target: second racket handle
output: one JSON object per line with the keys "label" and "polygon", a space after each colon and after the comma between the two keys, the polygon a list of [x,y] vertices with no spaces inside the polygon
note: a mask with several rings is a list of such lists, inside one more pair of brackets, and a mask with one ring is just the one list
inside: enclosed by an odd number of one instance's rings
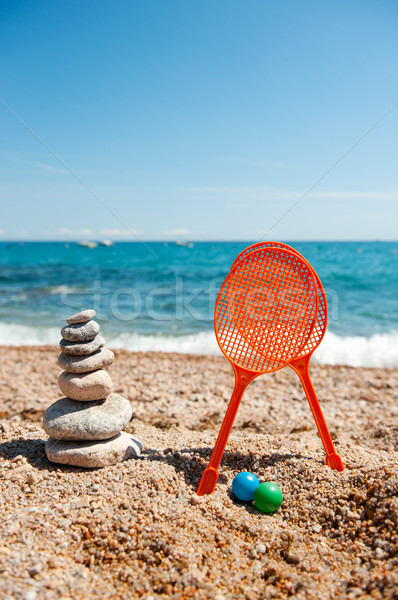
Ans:
{"label": "second racket handle", "polygon": [[309,373],[309,362],[310,358],[307,354],[307,356],[292,361],[289,365],[299,376],[305,392],[319,433],[326,453],[328,458],[327,463],[333,469],[340,471],[344,469],[341,459],[335,450],[323,413],[316,395]]}

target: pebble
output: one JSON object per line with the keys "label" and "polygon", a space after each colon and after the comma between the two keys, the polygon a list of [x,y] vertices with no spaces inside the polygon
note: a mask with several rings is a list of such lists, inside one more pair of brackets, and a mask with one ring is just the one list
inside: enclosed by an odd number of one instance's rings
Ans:
{"label": "pebble", "polygon": [[63,352],[58,356],[58,365],[64,370],[73,373],[84,373],[100,369],[113,363],[114,359],[114,355],[112,351],[107,348],[102,348],[88,356],[74,356],[68,355]]}
{"label": "pebble", "polygon": [[292,553],[288,553],[286,557],[286,562],[289,564],[296,565],[300,563],[301,559],[301,558],[298,554]]}
{"label": "pebble", "polygon": [[50,437],[45,446],[47,458],[52,462],[71,465],[88,468],[99,468],[115,464],[128,459],[137,457],[141,454],[142,446],[140,442],[125,432],[122,432],[110,439],[105,441],[80,442],[59,440]]}
{"label": "pebble", "polygon": [[36,485],[39,481],[39,477],[33,472],[31,473],[29,473],[27,477],[27,481],[28,485],[32,486]]}
{"label": "pebble", "polygon": [[64,395],[74,400],[85,401],[99,400],[107,397],[112,392],[112,381],[110,376],[106,370],[102,369],[80,374],[65,372],[65,371],[60,374],[58,381],[59,388]]}
{"label": "pebble", "polygon": [[60,341],[60,347],[63,352],[70,355],[88,355],[94,352],[105,345],[105,341],[102,336],[98,334],[94,339],[88,342],[78,343],[80,342],[71,342],[62,338]]}
{"label": "pebble", "polygon": [[74,502],[72,504],[72,508],[88,508],[90,505],[91,498],[89,495],[85,494]]}
{"label": "pebble", "polygon": [[24,464],[13,469],[12,472],[13,475],[30,470],[33,467],[29,464],[24,463]]}
{"label": "pebble", "polygon": [[380,560],[383,559],[385,559],[388,555],[388,554],[384,552],[380,547],[376,548],[375,553],[376,558]]}
{"label": "pebble", "polygon": [[43,422],[43,428],[49,436],[55,439],[72,440],[106,440],[115,436],[128,424],[132,415],[132,409],[129,401],[117,394],[111,394],[104,400],[98,400],[90,402],[81,402],[67,398],[62,398],[53,403],[44,413]]}
{"label": "pebble", "polygon": [[73,315],[66,319],[66,322],[71,325],[80,323],[85,322],[92,319],[96,315],[96,311],[93,309],[87,309]]}
{"label": "pebble", "polygon": [[11,460],[11,464],[22,462],[26,462],[26,461],[25,457],[21,455],[17,455]]}
{"label": "pebble", "polygon": [[34,576],[39,574],[42,570],[42,565],[39,563],[37,563],[37,564],[29,568],[28,572],[31,577],[35,577]]}
{"label": "pebble", "polygon": [[14,521],[16,522],[12,523],[8,530],[8,534],[11,535],[12,535],[18,532],[21,527],[20,523],[18,521]]}
{"label": "pebble", "polygon": [[89,341],[93,340],[98,333],[100,329],[99,325],[96,321],[90,320],[85,323],[81,324],[67,325],[61,330],[61,334],[63,338],[69,341],[78,342],[82,342]]}
{"label": "pebble", "polygon": [[200,504],[202,500],[202,497],[199,496],[195,494],[191,496],[189,502],[190,500],[190,504],[195,506],[196,505]]}

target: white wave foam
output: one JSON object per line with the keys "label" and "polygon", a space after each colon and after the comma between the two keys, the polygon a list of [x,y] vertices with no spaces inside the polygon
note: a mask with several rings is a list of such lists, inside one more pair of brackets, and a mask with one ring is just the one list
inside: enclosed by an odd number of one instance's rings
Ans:
{"label": "white wave foam", "polygon": [[8,301],[11,302],[15,302],[26,301],[28,298],[28,294],[24,293],[21,293],[17,294],[11,295],[8,297]]}
{"label": "white wave foam", "polygon": [[0,345],[16,346],[25,345],[55,345],[58,343],[60,336],[60,329],[55,327],[35,327],[10,323],[11,324],[0,323]]}
{"label": "white wave foam", "polygon": [[[342,337],[327,331],[323,341],[314,354],[314,361],[323,364],[343,364],[357,367],[361,366],[378,367],[398,367],[398,332],[376,334],[368,338],[360,336],[350,336]],[[213,331],[178,336],[154,335],[146,335],[124,332],[113,337],[105,334],[108,347],[121,348],[133,351],[150,351],[216,355],[222,355]],[[58,327],[34,327],[16,324],[10,324],[0,323],[0,345],[16,346],[21,345],[57,345],[60,336]]]}
{"label": "white wave foam", "polygon": [[52,295],[68,294],[72,294],[77,292],[80,291],[79,288],[65,285],[59,285],[54,287],[48,292]]}
{"label": "white wave foam", "polygon": [[119,348],[135,351],[149,351],[170,352],[213,355],[221,353],[216,340],[214,332],[201,332],[196,334],[191,334],[179,336],[164,336],[146,335],[123,333],[113,338],[110,338],[107,343],[110,347]]}
{"label": "white wave foam", "polygon": [[[321,364],[343,364],[356,367],[362,366],[373,367],[398,367],[398,332],[394,332],[382,334],[376,334],[368,338],[360,336],[353,336],[341,337],[328,331],[321,344],[314,354],[314,361]],[[155,351],[213,355],[221,353],[213,332],[203,332],[179,337],[167,336],[144,336],[137,334],[124,333],[108,341],[110,347],[123,348],[134,351]]]}
{"label": "white wave foam", "polygon": [[381,334],[375,334],[368,338],[363,336],[352,336],[340,337],[330,332],[326,332],[325,337],[319,347],[314,354],[314,360],[319,363],[336,365],[337,364],[343,364],[356,367],[360,366],[375,367],[398,367],[398,332],[392,331],[393,332]]}

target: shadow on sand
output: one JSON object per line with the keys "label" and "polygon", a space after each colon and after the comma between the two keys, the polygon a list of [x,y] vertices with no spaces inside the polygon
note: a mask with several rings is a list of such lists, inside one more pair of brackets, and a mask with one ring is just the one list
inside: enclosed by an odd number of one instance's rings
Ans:
{"label": "shadow on sand", "polygon": [[[199,447],[197,448],[184,448],[177,451],[170,448],[163,451],[149,448],[144,450],[141,457],[144,460],[163,462],[173,467],[177,473],[183,474],[186,484],[196,490],[202,473],[209,461],[212,452],[212,448],[206,447]],[[294,454],[290,453],[272,453],[272,457],[266,454],[259,458],[249,453],[245,454],[241,452],[233,452],[225,451],[220,465],[218,483],[227,483],[228,479],[223,473],[223,467],[227,466],[233,469],[239,465],[239,471],[249,471],[255,467],[255,470],[264,469],[287,461],[300,459],[314,463],[318,463],[323,464],[322,461],[310,456],[305,456],[299,453]]]}

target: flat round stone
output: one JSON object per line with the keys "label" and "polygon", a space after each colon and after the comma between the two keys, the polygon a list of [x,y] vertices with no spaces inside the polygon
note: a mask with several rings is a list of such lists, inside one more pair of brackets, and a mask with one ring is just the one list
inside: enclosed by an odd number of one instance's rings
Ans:
{"label": "flat round stone", "polygon": [[72,325],[73,324],[82,323],[87,321],[91,319],[96,315],[96,311],[93,309],[87,309],[73,315],[66,319],[67,323]]}
{"label": "flat round stone", "polygon": [[142,449],[142,444],[130,435],[125,432],[121,432],[111,439],[104,441],[89,441],[83,442],[58,440],[50,437],[45,446],[47,458],[52,462],[88,468],[99,468],[116,464],[125,460],[138,457],[141,453]]}
{"label": "flat round stone", "polygon": [[65,371],[61,373],[58,380],[58,384],[61,391],[65,396],[74,400],[85,401],[90,401],[104,399],[112,392],[112,381],[110,376],[107,371],[103,369],[99,369],[91,372],[79,374],[77,373],[70,373]]}
{"label": "flat round stone", "polygon": [[58,357],[58,365],[64,370],[73,373],[84,373],[96,370],[101,369],[113,363],[114,359],[114,355],[112,351],[107,348],[102,348],[97,351],[87,356],[74,356],[66,354],[63,351]]}
{"label": "flat round stone", "polygon": [[132,415],[132,409],[128,400],[117,394],[111,394],[104,400],[98,400],[90,402],[81,402],[67,398],[61,398],[48,407],[44,414],[43,421],[43,428],[49,436],[55,439],[70,440],[104,440],[114,437],[129,423]]}
{"label": "flat round stone", "polygon": [[70,355],[87,355],[91,354],[97,350],[105,345],[105,341],[102,336],[98,334],[93,340],[86,342],[81,343],[68,341],[63,338],[60,341],[60,347],[63,352]]}
{"label": "flat round stone", "polygon": [[76,342],[84,342],[93,340],[98,333],[100,329],[99,325],[96,321],[90,320],[84,323],[79,323],[72,325],[67,325],[61,330],[61,334],[63,338],[69,341]]}

